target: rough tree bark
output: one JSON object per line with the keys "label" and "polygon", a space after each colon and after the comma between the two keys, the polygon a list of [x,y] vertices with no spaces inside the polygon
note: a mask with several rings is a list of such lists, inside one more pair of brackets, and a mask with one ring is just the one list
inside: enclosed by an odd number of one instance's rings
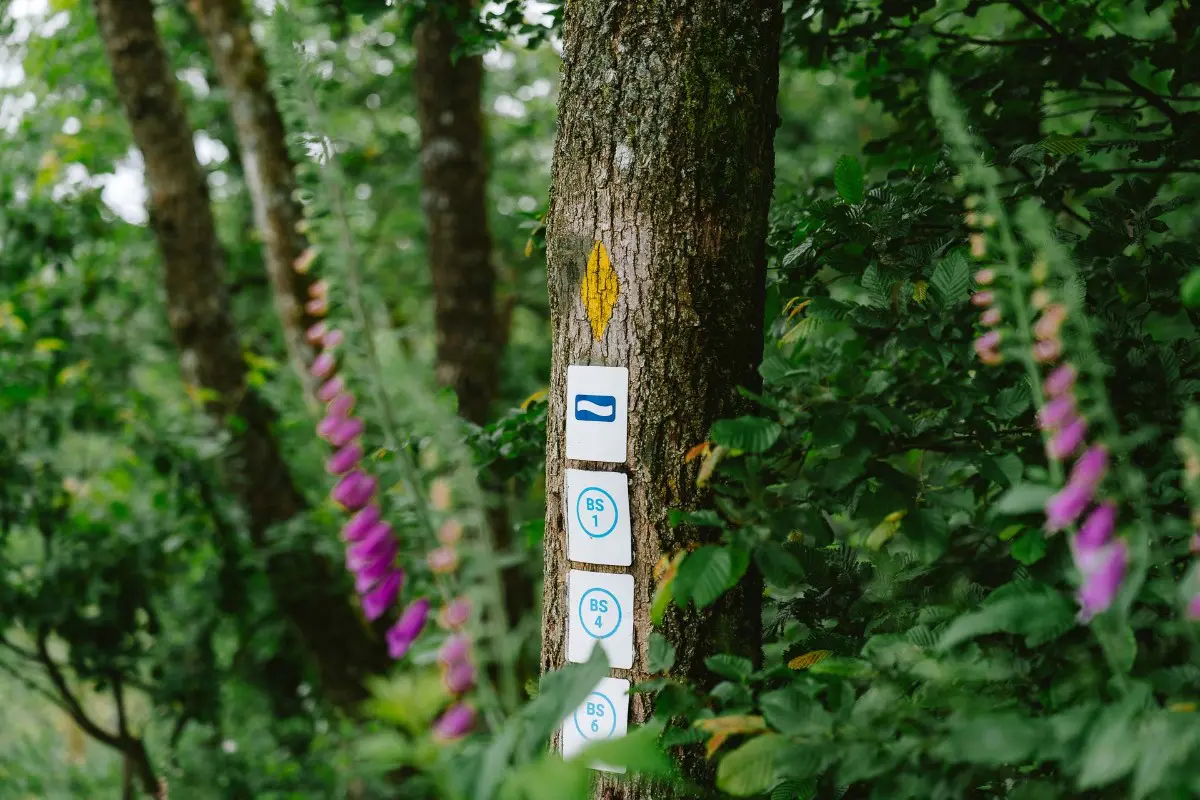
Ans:
{"label": "rough tree bark", "polygon": [[[738,386],[755,387],[762,346],[766,221],[773,180],[781,6],[779,0],[661,0],[651,3],[616,0],[576,0],[566,6],[559,118],[548,226],[548,282],[554,340],[548,419],[543,670],[555,669],[565,662],[568,619],[566,577],[570,568],[623,573],[624,569],[567,562],[564,508],[564,468],[615,469],[612,465],[565,461],[566,369],[569,364],[623,366],[629,369],[629,454],[627,466],[633,528],[635,668],[612,672],[635,683],[646,679],[654,564],[661,556],[702,540],[702,530],[668,527],[668,509],[694,507],[703,500],[696,486],[696,466],[684,463],[686,450],[706,440],[713,421],[739,412]],[[704,686],[713,683],[703,657],[723,651],[761,660],[761,580],[751,574],[706,612],[670,610],[659,629],[678,650],[672,673]],[[601,773],[595,796],[612,799],[669,797],[668,789],[618,781]],[[650,711],[647,695],[631,697],[631,724],[645,720]],[[684,753],[685,771],[705,781],[703,754]],[[602,256],[587,262],[600,242],[612,269]]]}
{"label": "rough tree bark", "polygon": [[[317,666],[327,698],[348,708],[366,696],[361,682],[366,674],[384,670],[387,658],[348,603],[339,568],[311,552],[275,550],[268,536],[270,527],[294,517],[305,505],[273,437],[274,412],[247,386],[245,368],[223,280],[224,254],[216,236],[206,181],[195,154],[191,132],[154,22],[152,0],[96,0],[95,9],[117,91],[129,119],[135,142],[144,156],[151,222],[163,260],[169,324],[180,353],[181,368],[188,383],[207,392],[206,410],[233,435],[224,463],[226,479],[245,512],[254,546],[272,551],[267,564],[268,578],[281,613],[302,639]],[[299,664],[281,663],[279,669],[299,671]],[[296,676],[276,675],[281,684]]]}
{"label": "rough tree bark", "polygon": [[[415,31],[416,63],[414,72],[421,132],[422,206],[427,225],[428,253],[435,307],[437,381],[455,390],[461,417],[481,426],[487,422],[498,392],[499,364],[507,341],[507,327],[497,305],[496,276],[486,203],[487,168],[484,123],[482,112],[483,68],[481,56],[457,56],[460,38],[456,28],[475,8],[475,0],[451,0],[431,7]],[[498,550],[508,550],[512,545],[509,516],[503,500],[503,487],[485,475],[484,481],[493,501],[487,517]],[[533,605],[532,586],[518,567],[507,571],[504,583],[509,617],[514,621]]]}
{"label": "rough tree bark", "polygon": [[316,320],[304,311],[311,280],[293,270],[293,264],[308,244],[298,225],[304,217],[295,196],[294,164],[287,149],[285,126],[268,78],[268,69],[262,53],[252,36],[242,0],[189,0],[189,7],[207,43],[234,120],[245,181],[250,193],[255,221],[263,241],[263,255],[290,360],[308,394],[315,390],[308,368],[314,355],[303,334]]}

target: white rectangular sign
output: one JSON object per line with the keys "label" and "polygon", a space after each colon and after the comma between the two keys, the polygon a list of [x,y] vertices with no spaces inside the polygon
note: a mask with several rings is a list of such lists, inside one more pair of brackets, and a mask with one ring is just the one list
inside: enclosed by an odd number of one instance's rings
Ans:
{"label": "white rectangular sign", "polygon": [[[607,677],[602,679],[581,705],[563,722],[562,735],[562,752],[564,759],[571,759],[590,745],[600,741],[621,738],[627,734],[630,684],[627,680]],[[625,767],[616,767],[594,762],[590,768],[615,773],[625,773]]]}
{"label": "white rectangular sign", "polygon": [[568,629],[568,661],[578,663],[586,662],[597,643],[604,649],[612,668],[631,668],[633,664],[633,592],[634,584],[632,575],[599,573],[575,570],[570,570],[568,584],[568,607],[570,615]]}
{"label": "white rectangular sign", "polygon": [[567,370],[566,439],[566,458],[574,460],[620,463],[626,462],[628,423],[627,415],[628,395],[628,370],[624,367],[609,367],[570,365]]}
{"label": "white rectangular sign", "polygon": [[568,469],[566,473],[566,509],[568,532],[568,556],[569,560],[597,564],[627,566],[631,565],[631,528],[629,506],[628,475],[616,472],[603,472]]}

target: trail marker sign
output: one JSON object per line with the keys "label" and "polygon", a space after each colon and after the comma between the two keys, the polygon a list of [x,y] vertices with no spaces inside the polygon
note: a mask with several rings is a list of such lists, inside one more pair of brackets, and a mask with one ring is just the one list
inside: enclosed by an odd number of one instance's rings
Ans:
{"label": "trail marker sign", "polygon": [[628,476],[622,473],[588,471],[568,469],[566,473],[566,513],[568,532],[568,559],[588,563],[621,566],[629,566],[632,561]]}
{"label": "trail marker sign", "polygon": [[605,650],[611,667],[631,669],[633,662],[633,575],[600,573],[571,570],[568,577],[568,607],[570,615],[568,626],[568,661],[578,663],[586,662],[595,646],[599,645]]}
{"label": "trail marker sign", "polygon": [[[602,679],[581,705],[563,722],[562,735],[562,754],[565,759],[571,758],[595,742],[624,737],[627,732],[630,682],[626,680],[606,677]],[[593,762],[591,768],[607,772],[624,773],[626,769]]]}
{"label": "trail marker sign", "polygon": [[611,367],[572,365],[567,368],[566,439],[566,455],[567,459],[613,463],[625,463],[627,455],[628,411],[628,370],[624,367]]}

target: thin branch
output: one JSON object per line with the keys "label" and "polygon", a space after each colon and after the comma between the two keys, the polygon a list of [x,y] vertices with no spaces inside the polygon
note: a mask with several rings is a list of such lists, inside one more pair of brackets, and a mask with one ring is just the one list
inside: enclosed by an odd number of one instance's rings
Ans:
{"label": "thin branch", "polygon": [[111,675],[113,687],[113,693],[117,712],[119,737],[123,740],[130,739],[122,678],[119,673]]}
{"label": "thin branch", "polygon": [[4,661],[0,661],[0,670],[5,672],[24,686],[66,713],[70,714],[69,710],[61,699],[48,689],[30,678],[22,674],[18,669]]}
{"label": "thin branch", "polygon": [[[1177,133],[1183,125],[1182,116],[1161,97],[1127,75],[1114,75],[1111,79],[1125,86],[1132,92],[1160,112],[1170,120]],[[1079,56],[1085,55],[1075,44],[1022,0],[1009,0],[1010,5],[1018,11],[1030,21],[1042,29],[1064,49],[1070,51]]]}
{"label": "thin branch", "polygon": [[59,666],[50,655],[47,646],[47,635],[43,632],[37,636],[37,648],[39,659],[63,701],[69,714],[84,731],[97,740],[117,750],[122,750],[121,743],[118,737],[105,731],[89,717],[79,701],[72,692]]}

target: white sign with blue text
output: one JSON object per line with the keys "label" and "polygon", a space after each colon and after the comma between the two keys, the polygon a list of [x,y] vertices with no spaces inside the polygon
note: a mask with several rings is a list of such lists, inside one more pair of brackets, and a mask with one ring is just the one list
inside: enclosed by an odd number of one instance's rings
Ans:
{"label": "white sign with blue text", "polygon": [[582,663],[587,661],[594,647],[598,645],[604,649],[611,667],[629,669],[633,664],[633,592],[634,584],[632,575],[600,573],[570,570],[568,582],[569,621],[567,654],[569,662]]}
{"label": "white sign with blue text", "polygon": [[612,367],[569,365],[567,371],[566,458],[576,460],[615,463],[625,463],[627,455],[628,409],[628,370],[624,367]]}
{"label": "white sign with blue text", "polygon": [[[628,692],[630,684],[627,680],[607,677],[602,679],[581,705],[563,722],[562,751],[564,759],[570,759],[594,743],[624,737],[627,731],[629,699]],[[594,769],[617,773],[625,773],[624,767],[615,767],[596,762],[589,765]]]}
{"label": "white sign with blue text", "polygon": [[568,538],[568,560],[588,563],[621,566],[629,566],[632,562],[628,478],[624,473],[587,471],[569,469],[565,472]]}

